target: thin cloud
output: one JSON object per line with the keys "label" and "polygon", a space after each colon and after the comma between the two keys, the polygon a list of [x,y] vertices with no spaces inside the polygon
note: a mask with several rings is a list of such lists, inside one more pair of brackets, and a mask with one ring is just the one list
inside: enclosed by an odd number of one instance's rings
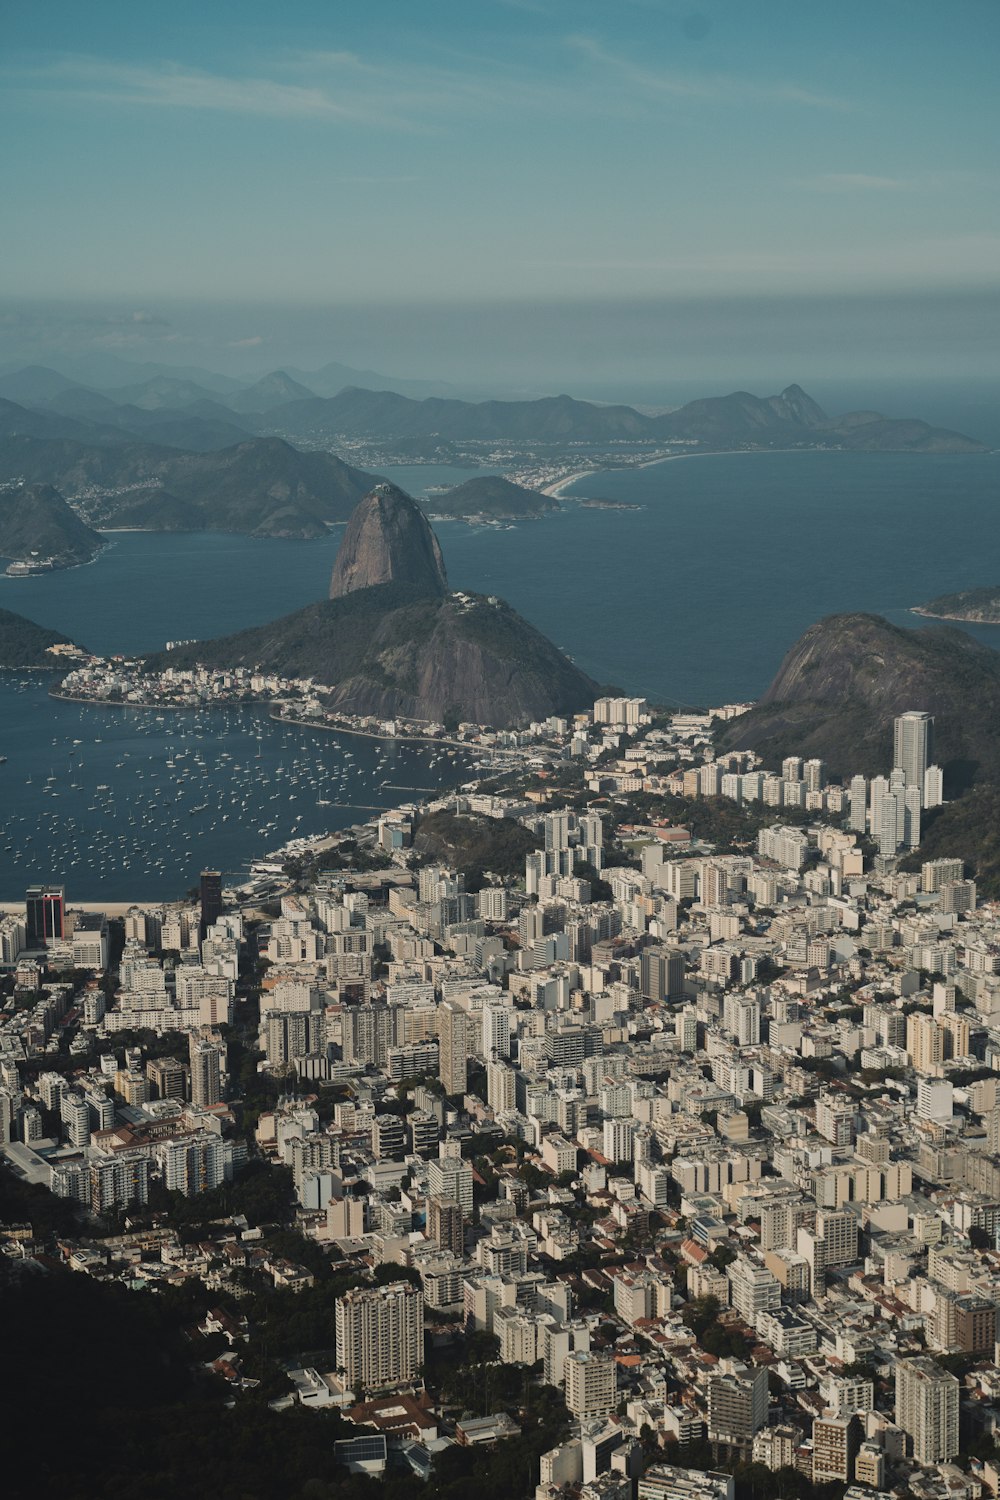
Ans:
{"label": "thin cloud", "polygon": [[906,192],[915,190],[918,186],[917,180],[858,173],[828,173],[809,178],[796,180],[795,185],[812,191],[833,193],[846,192]]}
{"label": "thin cloud", "polygon": [[230,77],[168,64],[155,68],[124,64],[94,57],[70,56],[20,75],[20,87],[74,96],[108,104],[336,122],[402,123],[381,100],[341,96],[330,87],[277,81],[262,77]]}
{"label": "thin cloud", "polygon": [[985,178],[980,174],[964,170],[929,172],[906,177],[897,177],[856,172],[828,173],[793,180],[792,185],[809,191],[828,193],[900,193],[933,191],[959,186],[986,185]]}
{"label": "thin cloud", "polygon": [[850,101],[834,96],[819,93],[788,82],[762,82],[724,74],[686,73],[648,68],[610,51],[594,38],[582,35],[572,35],[565,40],[571,49],[593,61],[631,87],[668,97],[713,101],[725,104],[763,103],[800,105],[815,108],[843,111],[854,108]]}

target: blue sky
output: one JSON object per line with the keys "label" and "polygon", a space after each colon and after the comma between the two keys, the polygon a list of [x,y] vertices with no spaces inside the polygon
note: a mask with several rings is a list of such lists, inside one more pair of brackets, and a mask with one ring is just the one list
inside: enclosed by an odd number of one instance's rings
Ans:
{"label": "blue sky", "polygon": [[11,301],[102,302],[123,318],[139,313],[128,337],[151,348],[177,326],[169,307],[203,301],[247,310],[227,324],[225,344],[273,339],[253,327],[253,307],[345,308],[357,343],[359,308],[636,304],[845,298],[992,298],[1000,275],[996,87],[1000,10],[993,0],[702,0],[337,0],[279,5],[248,0],[169,4],[7,0],[0,77],[0,128],[7,146],[0,171],[7,226],[0,293]]}

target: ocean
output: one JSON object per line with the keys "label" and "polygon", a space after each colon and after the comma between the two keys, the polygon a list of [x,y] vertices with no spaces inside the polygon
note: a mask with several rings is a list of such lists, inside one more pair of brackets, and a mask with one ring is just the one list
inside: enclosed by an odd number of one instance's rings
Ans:
{"label": "ocean", "polygon": [[[452,585],[504,596],[600,683],[684,707],[748,700],[761,694],[797,635],[824,614],[865,609],[910,627],[925,624],[909,609],[939,593],[1000,581],[1000,456],[856,455],[817,452],[706,455],[590,476],[570,487],[559,513],[509,529],[440,522],[438,529]],[[0,899],[18,899],[32,879],[64,880],[75,899],[162,899],[183,893],[206,864],[236,870],[295,831],[314,833],[360,820],[366,806],[391,806],[416,792],[462,779],[465,770],[428,750],[275,725],[258,711],[169,714],[62,704],[49,699],[43,678],[0,677],[0,859]],[[96,652],[138,652],[175,640],[223,634],[277,617],[325,594],[340,530],[316,542],[266,541],[212,534],[117,533],[91,566],[26,580],[0,579],[0,604],[64,632]],[[414,494],[470,477],[468,470],[408,465],[382,471]],[[583,509],[572,501],[587,496],[641,506],[635,511]],[[968,627],[978,637],[1000,647],[1000,627]]]}

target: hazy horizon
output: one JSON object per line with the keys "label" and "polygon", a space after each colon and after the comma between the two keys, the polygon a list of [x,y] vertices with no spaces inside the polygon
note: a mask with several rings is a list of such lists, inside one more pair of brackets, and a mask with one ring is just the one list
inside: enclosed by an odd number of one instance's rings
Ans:
{"label": "hazy horizon", "polygon": [[154,9],[13,3],[8,7],[0,107],[10,150],[4,168],[8,229],[0,291],[0,362],[57,363],[98,355],[215,370],[245,379],[288,365],[308,372],[333,361],[401,380],[432,381],[501,394],[564,391],[597,399],[670,403],[745,386],[761,394],[793,382],[853,399],[898,385],[989,387],[1000,378],[1000,232],[992,142],[997,103],[993,70],[1000,11],[969,0],[942,9],[930,0],[852,0],[832,10],[773,0],[766,17],[731,0],[624,0],[614,8],[595,0],[438,0],[430,8],[383,0],[361,10],[306,2],[281,15],[257,0]]}

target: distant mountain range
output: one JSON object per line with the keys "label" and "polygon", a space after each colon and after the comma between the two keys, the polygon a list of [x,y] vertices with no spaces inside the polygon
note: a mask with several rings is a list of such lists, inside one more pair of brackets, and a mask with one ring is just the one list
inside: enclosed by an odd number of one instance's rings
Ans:
{"label": "distant mountain range", "polygon": [[[965,454],[986,451],[976,440],[913,420],[892,420],[871,412],[831,419],[796,385],[765,399],[743,392],[695,401],[674,412],[651,417],[627,406],[601,406],[562,396],[535,400],[470,402],[438,397],[417,400],[395,391],[349,388],[330,398],[314,395],[287,371],[274,371],[238,392],[155,367],[142,381],[96,392],[47,367],[32,366],[0,375],[0,482],[51,485],[97,527],[133,526],[161,530],[219,529],[266,536],[316,537],[345,517],[371,485],[371,476],[320,449],[358,440],[379,444],[386,458],[408,444],[460,454],[461,444],[506,443],[543,446],[561,458],[576,457],[580,443],[668,447],[674,443],[699,451],[833,447],[859,451],[905,451]],[[557,502],[502,478],[480,475],[431,501],[434,515],[465,518],[526,519],[557,507]]]}
{"label": "distant mountain range", "polygon": [[99,446],[76,441],[15,436],[0,440],[0,480],[19,477],[31,484],[49,481],[81,509],[93,526],[105,529],[132,527],[154,530],[217,530],[272,537],[317,537],[325,534],[331,524],[346,520],[358,500],[371,488],[373,477],[324,452],[303,453],[277,438],[249,438],[233,447],[202,454],[143,443]]}
{"label": "distant mountain range", "polygon": [[629,440],[663,443],[677,442],[729,450],[748,447],[831,447],[862,451],[924,451],[962,453],[987,451],[977,440],[911,419],[893,420],[873,412],[855,412],[833,420],[795,384],[776,396],[761,398],[745,392],[694,401],[674,412],[649,417],[628,406],[600,406],[563,396],[527,401],[489,401],[481,403],[435,398],[418,401],[393,392],[348,388],[332,398],[296,401],[265,414],[264,420],[287,438],[314,441],[339,437],[386,439],[421,436],[468,442],[505,440],[554,444]]}
{"label": "distant mountain range", "polygon": [[[46,367],[34,366],[0,375],[0,397],[34,413],[92,423],[91,440],[112,442],[119,427],[131,436],[204,451],[236,441],[240,432],[268,433],[311,444],[361,439],[385,443],[434,439],[441,443],[506,441],[555,445],[584,442],[682,443],[727,450],[751,447],[830,447],[861,451],[984,452],[975,439],[913,419],[892,419],[863,410],[832,419],[797,384],[766,398],[743,392],[696,400],[672,412],[652,416],[625,405],[598,405],[565,395],[528,400],[469,401],[437,396],[422,399],[380,386],[339,385],[335,394],[317,394],[311,378],[328,390],[349,367],[330,366],[313,377],[278,369],[243,389],[224,391],[183,374],[156,373],[141,381],[96,392]],[[39,430],[22,414],[20,433],[82,437],[80,431]]]}
{"label": "distant mountain range", "polygon": [[150,659],[152,668],[203,666],[221,668],[258,666],[265,671],[315,680],[336,689],[326,700],[335,709],[353,714],[432,720],[454,726],[464,720],[500,726],[522,723],[587,706],[597,694],[597,685],[503,600],[464,593],[449,593],[437,541],[423,513],[411,498],[392,485],[378,485],[360,504],[343,537],[331,580],[331,597],[271,623],[218,640],[178,648]]}

